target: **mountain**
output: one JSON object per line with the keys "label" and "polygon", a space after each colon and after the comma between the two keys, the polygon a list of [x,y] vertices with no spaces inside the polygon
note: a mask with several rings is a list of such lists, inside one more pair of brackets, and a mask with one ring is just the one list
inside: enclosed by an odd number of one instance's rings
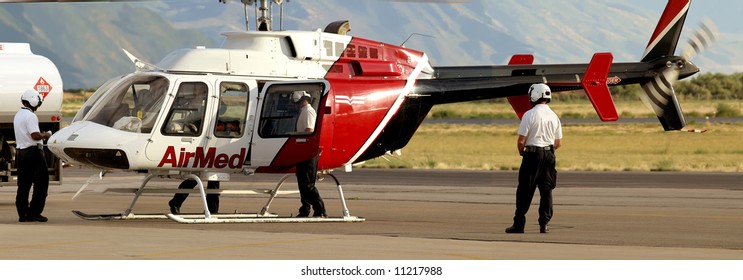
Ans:
{"label": "mountain", "polygon": [[109,78],[134,71],[134,67],[121,50],[123,48],[144,59],[162,58],[173,49],[196,45],[216,45],[211,39],[203,35],[200,30],[188,29],[176,29],[164,18],[150,9],[133,5],[113,3],[97,4],[64,4],[49,3],[45,4],[0,4],[0,42],[29,42],[33,52],[47,57],[55,63],[59,69],[66,89],[97,87]]}
{"label": "mountain", "polygon": [[[514,53],[534,53],[537,63],[580,63],[589,61],[593,52],[612,51],[616,61],[638,61],[667,1],[626,0],[598,0],[594,1],[572,0],[548,1],[524,0],[501,0],[497,1],[475,0],[460,4],[417,3],[382,0],[285,0],[284,15],[284,29],[316,30],[333,21],[347,18],[351,23],[351,35],[397,44],[407,41],[405,46],[425,51],[435,65],[462,65],[503,64]],[[237,1],[224,5],[212,0],[164,0],[148,2],[86,4],[0,4],[0,41],[30,42],[34,52],[48,57],[56,63],[62,73],[66,88],[94,87],[113,76],[131,72],[133,68],[120,49],[125,48],[146,61],[157,62],[173,49],[202,45],[209,47],[219,46],[221,39],[219,32],[245,30],[244,6]],[[704,16],[716,22],[724,36],[715,45],[693,60],[706,71],[729,73],[743,70],[743,30],[737,29],[741,22],[736,12],[743,9],[743,1],[693,1],[683,40]],[[278,28],[278,8],[274,8],[274,26]],[[251,8],[249,14],[251,22],[256,17]]]}
{"label": "mountain", "polygon": [[[285,6],[284,29],[314,30],[338,19],[349,19],[352,27],[351,35],[397,44],[403,43],[412,33],[421,33],[407,40],[406,46],[425,51],[436,65],[500,64],[506,62],[512,53],[535,53],[537,63],[572,63],[587,62],[595,51],[612,51],[616,61],[635,61],[639,60],[667,1],[627,0],[600,0],[594,1],[572,0],[547,1],[531,0],[474,0],[461,4],[395,2],[390,0],[291,0]],[[722,35],[718,42],[693,60],[706,72],[730,73],[743,71],[743,52],[737,51],[743,48],[743,30],[738,28],[743,22],[737,12],[743,9],[743,1],[720,0],[716,1],[692,1],[682,40],[686,39],[704,18],[711,18],[717,25]],[[164,15],[179,28],[195,28],[204,30],[216,40],[222,40],[215,34],[228,30],[245,30],[243,6],[237,0],[225,5],[206,5],[197,0],[167,1],[144,5]],[[680,42],[678,53],[688,44]],[[249,13],[251,20],[255,18],[252,8]]]}

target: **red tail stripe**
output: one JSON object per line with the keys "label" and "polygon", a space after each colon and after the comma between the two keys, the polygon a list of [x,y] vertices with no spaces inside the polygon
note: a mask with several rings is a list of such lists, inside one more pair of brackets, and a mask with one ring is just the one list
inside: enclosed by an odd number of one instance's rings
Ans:
{"label": "red tail stripe", "polygon": [[674,19],[677,19],[678,15],[682,14],[688,10],[690,2],[690,0],[669,0],[669,4],[667,5],[651,38],[647,46],[648,48],[656,42],[656,41],[661,39],[670,26],[671,26],[675,23]]}

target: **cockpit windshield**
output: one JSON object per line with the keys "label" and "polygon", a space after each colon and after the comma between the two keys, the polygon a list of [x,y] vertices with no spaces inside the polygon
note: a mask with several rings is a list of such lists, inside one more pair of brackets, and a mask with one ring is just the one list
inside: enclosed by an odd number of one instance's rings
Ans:
{"label": "cockpit windshield", "polygon": [[[140,133],[151,133],[163,104],[169,85],[168,79],[158,75],[150,75],[137,73],[125,77],[118,81],[110,81],[104,84],[89,100],[74,119],[78,120],[79,115],[83,113],[82,119],[121,130]],[[92,100],[91,104],[87,103]]]}
{"label": "cockpit windshield", "polygon": [[100,86],[98,88],[85,102],[80,109],[71,122],[74,123],[74,122],[83,120],[90,111],[92,107],[97,101],[102,96],[115,84],[123,78],[123,76],[119,76],[111,79],[107,81]]}

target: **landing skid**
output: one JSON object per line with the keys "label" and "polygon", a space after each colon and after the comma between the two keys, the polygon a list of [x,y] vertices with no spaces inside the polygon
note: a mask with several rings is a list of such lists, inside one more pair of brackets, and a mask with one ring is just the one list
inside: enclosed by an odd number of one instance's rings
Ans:
{"label": "landing skid", "polygon": [[[173,214],[159,214],[155,213],[151,214],[135,214],[131,213],[126,215],[120,213],[114,214],[90,214],[76,210],[72,210],[72,213],[81,218],[87,220],[138,220],[149,219],[169,219],[169,215]],[[254,218],[265,218],[278,217],[278,215],[273,214],[269,214],[265,216],[261,216],[258,214],[212,214],[211,217],[219,219],[231,219]],[[187,219],[202,219],[206,216],[203,214],[180,214],[177,216]]]}
{"label": "landing skid", "polygon": [[269,192],[270,196],[267,202],[259,213],[239,214],[210,214],[206,201],[206,191],[203,183],[199,177],[193,174],[186,175],[187,178],[195,180],[204,206],[204,214],[134,214],[133,209],[139,197],[144,193],[147,183],[158,175],[149,174],[144,180],[140,188],[135,190],[135,195],[129,207],[123,213],[109,214],[90,214],[75,210],[71,211],[77,216],[86,220],[125,220],[148,219],[169,219],[180,223],[195,224],[220,223],[307,223],[330,222],[362,222],[366,219],[350,215],[340,183],[333,174],[325,174],[333,179],[337,187],[343,211],[343,217],[327,217],[323,218],[307,217],[283,217],[267,212],[274,198],[279,194],[279,190],[283,184],[291,175],[288,174],[281,178],[274,190]]}

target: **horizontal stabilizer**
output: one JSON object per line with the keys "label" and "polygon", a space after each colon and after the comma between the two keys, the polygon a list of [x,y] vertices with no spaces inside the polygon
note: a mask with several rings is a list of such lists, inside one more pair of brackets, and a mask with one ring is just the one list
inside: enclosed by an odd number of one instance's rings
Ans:
{"label": "horizontal stabilizer", "polygon": [[608,74],[612,65],[613,57],[612,53],[595,53],[587,69],[584,77],[581,82],[583,88],[593,105],[599,117],[603,121],[615,121],[619,118],[617,112],[607,84]]}

